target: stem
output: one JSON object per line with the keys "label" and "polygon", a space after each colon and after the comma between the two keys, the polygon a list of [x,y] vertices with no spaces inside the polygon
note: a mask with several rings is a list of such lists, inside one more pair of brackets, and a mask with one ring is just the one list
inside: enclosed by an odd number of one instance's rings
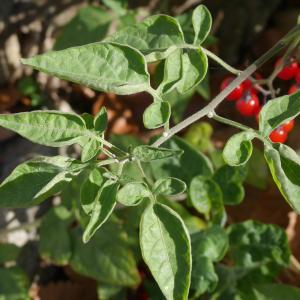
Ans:
{"label": "stem", "polygon": [[235,75],[240,75],[241,71],[231,66],[216,55],[212,52],[202,47],[201,46],[202,51],[209,57],[223,67],[231,73]]}
{"label": "stem", "polygon": [[11,233],[22,230],[31,230],[36,228],[41,224],[41,220],[39,219],[36,220],[32,222],[24,223],[18,226],[12,228],[8,228],[2,229],[0,231],[0,237],[4,237]]}
{"label": "stem", "polygon": [[226,124],[239,129],[245,131],[253,130],[253,129],[249,127],[238,122],[234,121],[231,120],[220,116],[216,114],[214,114],[213,117],[213,119],[221,123]]}
{"label": "stem", "polygon": [[99,167],[107,165],[116,163],[116,159],[106,159],[108,160],[104,160],[97,163],[98,168]]}
{"label": "stem", "polygon": [[250,76],[262,65],[277,53],[287,46],[292,39],[300,32],[300,25],[297,25],[269,50],[261,57],[248,67],[221,92],[205,107],[170,129],[165,135],[160,137],[153,145],[154,147],[158,147],[174,135],[198,120],[205,116],[210,112],[214,112],[217,107],[234,89],[246,79]]}

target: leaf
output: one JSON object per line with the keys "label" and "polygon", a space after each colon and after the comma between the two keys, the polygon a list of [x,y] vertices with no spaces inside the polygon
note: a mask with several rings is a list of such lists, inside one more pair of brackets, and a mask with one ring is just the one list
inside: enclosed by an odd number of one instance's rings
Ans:
{"label": "leaf", "polygon": [[192,214],[180,203],[178,201],[174,201],[164,196],[158,196],[157,199],[159,202],[169,207],[173,210],[180,216],[187,228],[190,234],[201,231],[202,230],[207,227],[207,225],[205,221],[199,217]]}
{"label": "leaf", "polygon": [[205,40],[209,33],[212,25],[212,18],[210,13],[208,9],[203,5],[199,5],[194,9],[192,17],[192,22],[195,34],[194,39],[194,45],[199,45]]}
{"label": "leaf", "polygon": [[171,110],[170,105],[168,102],[164,101],[159,101],[161,102],[155,102],[148,106],[143,115],[143,122],[146,128],[150,129],[154,129],[162,126],[168,122],[170,118],[171,114]]}
{"label": "leaf", "polygon": [[138,271],[136,262],[127,239],[126,233],[121,225],[115,222],[108,221],[100,230],[96,232],[94,238],[89,243],[85,244],[82,242],[81,231],[76,231],[72,232],[72,239],[74,247],[70,263],[71,267],[78,273],[106,284],[135,287],[139,285],[140,281],[140,277]]}
{"label": "leaf", "polygon": [[257,298],[257,299],[270,300],[293,300],[300,299],[300,289],[295,287],[283,284],[267,283],[269,284],[256,285],[253,287],[254,293]]}
{"label": "leaf", "polygon": [[246,164],[250,158],[253,150],[252,139],[256,137],[258,135],[254,132],[249,131],[245,131],[234,135],[229,139],[224,148],[223,153],[223,157],[226,163],[231,166],[238,166]]}
{"label": "leaf", "polygon": [[300,114],[300,91],[291,95],[287,95],[274,99],[263,106],[259,116],[259,130],[264,136],[268,138],[270,133],[279,126],[289,120],[293,119]]}
{"label": "leaf", "polygon": [[5,264],[3,263],[9,262],[16,261],[21,251],[21,248],[20,248],[14,244],[9,243],[3,244],[1,242],[0,247],[0,264]]}
{"label": "leaf", "polygon": [[217,182],[221,189],[223,194],[223,200],[224,204],[229,205],[236,205],[242,202],[244,198],[245,194],[245,192],[242,183],[243,180],[240,177],[239,171],[237,167],[231,167],[226,165],[222,167],[214,174],[214,175],[213,179]]}
{"label": "leaf", "polygon": [[300,201],[299,197],[300,189],[300,159],[296,152],[288,146],[282,144],[272,145],[265,143],[265,157],[268,164],[275,183],[284,197],[294,210],[300,213]]}
{"label": "leaf", "polygon": [[207,229],[199,232],[192,235],[191,240],[192,238],[192,244],[193,254],[197,256],[198,254],[204,256],[208,258],[214,262],[217,262],[223,259],[228,250],[229,242],[226,231],[221,227],[215,225]]}
{"label": "leaf", "polygon": [[0,207],[27,207],[39,204],[46,199],[51,196],[62,191],[65,186],[87,166],[73,159],[61,156],[55,156],[53,157],[38,157],[21,164],[5,179],[0,186]]}
{"label": "leaf", "polygon": [[52,209],[43,217],[40,229],[39,230],[40,239],[39,242],[39,250],[43,259],[51,262],[57,265],[67,265],[71,257],[72,253],[71,237],[68,231],[68,227],[70,223],[71,218],[71,214],[64,206],[59,206]]}
{"label": "leaf", "polygon": [[66,24],[63,28],[56,41],[54,45],[54,50],[60,50],[65,49],[70,47],[79,46],[99,41],[103,39],[106,35],[109,29],[110,23],[113,19],[113,16],[106,11],[98,7],[92,6],[87,6],[81,8],[71,21]]}
{"label": "leaf", "polygon": [[275,225],[269,224],[263,224],[252,220],[241,223],[231,225],[228,229],[230,244],[230,255],[237,266],[248,267],[255,267],[251,273],[252,278],[259,282],[262,278],[266,278],[269,280],[275,278],[283,267],[287,267],[289,265],[290,251],[286,234],[283,229]]}
{"label": "leaf", "polygon": [[84,120],[80,117],[78,115],[53,111],[35,111],[31,112],[27,112],[14,114],[0,114],[0,126],[11,130],[17,133],[31,141],[39,144],[56,147],[74,144],[79,142],[82,136],[88,135],[85,125]]}
{"label": "leaf", "polygon": [[188,184],[188,185],[195,176],[200,175],[211,177],[213,172],[212,164],[206,156],[197,150],[187,143],[182,139],[178,137],[173,137],[165,143],[164,142],[164,146],[169,148],[174,151],[183,151],[182,155],[177,157],[173,157],[163,160],[159,161],[155,161],[151,163],[152,172],[155,179],[158,179],[166,177],[172,177],[180,179]]}
{"label": "leaf", "polygon": [[99,282],[97,289],[97,291],[98,299],[105,300],[122,300],[126,299],[126,291],[123,287],[115,285],[111,285],[100,283]]}
{"label": "leaf", "polygon": [[157,195],[167,195],[165,196],[177,195],[183,193],[186,189],[186,184],[181,180],[176,178],[170,177],[166,178],[162,178],[156,181],[153,187],[154,194]]}
{"label": "leaf", "polygon": [[163,100],[168,102],[171,106],[172,118],[175,123],[179,123],[182,119],[187,106],[191,99],[195,91],[191,91],[185,94],[180,93],[175,89],[173,90],[167,94],[162,95]]}
{"label": "leaf", "polygon": [[117,201],[126,206],[135,206],[141,203],[144,199],[144,198],[148,198],[152,195],[145,183],[139,182],[131,182],[126,184],[118,191],[117,196]]}
{"label": "leaf", "polygon": [[95,168],[90,172],[89,176],[83,184],[82,184],[80,192],[80,199],[81,205],[83,209],[86,214],[90,214],[92,212],[94,205],[95,198],[96,198],[99,191],[104,181],[100,170]]}
{"label": "leaf", "polygon": [[182,76],[180,80],[176,86],[178,91],[183,94],[189,92],[199,84],[204,78],[207,72],[208,66],[208,62],[207,57],[201,49],[184,49],[182,55]]}
{"label": "leaf", "polygon": [[193,262],[191,282],[191,290],[194,290],[193,297],[192,299],[197,298],[206,292],[210,292],[214,291],[217,285],[218,281],[218,277],[215,271],[213,262],[208,258],[205,256],[199,255],[195,257],[193,257]]}
{"label": "leaf", "polygon": [[130,47],[113,43],[105,43],[101,42],[67,49],[59,51],[53,51],[27,59],[23,59],[22,63],[33,68],[51,75],[56,76],[61,79],[67,80],[84,85],[99,91],[112,92],[120,95],[137,93],[147,90],[150,84],[149,79],[149,74],[146,67],[146,63],[142,54],[136,50]]}
{"label": "leaf", "polygon": [[208,71],[203,79],[199,84],[196,89],[196,92],[205,100],[209,101],[211,97],[210,84],[210,77]]}
{"label": "leaf", "polygon": [[138,159],[143,162],[149,162],[157,160],[164,159],[175,156],[180,156],[182,153],[182,151],[177,149],[176,150],[172,149],[168,149],[160,147],[158,148],[146,145],[142,145],[134,148],[133,153],[134,157]]}
{"label": "leaf", "polygon": [[195,123],[190,126],[184,135],[184,139],[190,144],[192,145],[198,150],[202,152],[210,152],[214,150],[214,146],[212,142],[211,143],[211,139],[213,132],[213,128],[209,123],[205,122],[198,122],[200,123]]}
{"label": "leaf", "polygon": [[83,243],[87,243],[95,233],[101,226],[108,219],[112,212],[115,206],[116,202],[116,195],[119,187],[119,183],[109,180],[104,183],[97,195],[95,199],[93,208],[90,220],[84,232],[83,237]]}
{"label": "leaf", "polygon": [[107,127],[108,119],[107,111],[105,107],[102,107],[96,116],[94,120],[94,127],[97,132],[101,133],[105,131]]}
{"label": "leaf", "polygon": [[268,168],[263,152],[256,147],[255,148],[254,146],[252,155],[248,162],[247,166],[248,168],[248,172],[246,180],[246,184],[247,183],[257,188],[262,189],[266,189],[268,185],[269,181],[269,175]]}
{"label": "leaf", "polygon": [[207,216],[208,216],[212,209],[215,203],[222,202],[222,192],[219,186],[213,180],[200,175],[194,177],[190,185],[189,190],[189,194],[191,202],[195,209],[199,212]]}
{"label": "leaf", "polygon": [[182,51],[181,49],[177,49],[171,53],[166,59],[164,65],[164,72],[162,81],[157,89],[158,93],[165,94],[171,92],[177,85],[181,78],[182,74]]}
{"label": "leaf", "polygon": [[190,284],[191,270],[191,248],[189,235],[181,218],[170,208],[162,204],[157,203],[147,207],[143,214],[140,227],[140,241],[143,258],[163,293],[168,300],[182,300],[187,299]]}
{"label": "leaf", "polygon": [[102,1],[106,6],[110,8],[119,15],[124,15],[127,11],[126,9],[127,5],[127,1],[125,0],[102,0]]}
{"label": "leaf", "polygon": [[177,48],[173,46],[184,44],[184,37],[180,26],[176,19],[170,16],[164,15],[155,15],[147,18],[142,22],[133,26],[126,27],[118,31],[110,37],[105,40],[131,46],[141,51],[146,56],[147,62],[153,62],[164,58]]}
{"label": "leaf", "polygon": [[17,267],[13,267],[9,268],[0,268],[0,298],[3,299],[11,300],[16,299],[29,300],[30,298],[28,293],[29,289],[29,280],[26,275],[24,271]]}
{"label": "leaf", "polygon": [[218,281],[218,277],[215,271],[213,263],[221,260],[225,255],[228,249],[228,238],[225,230],[218,226],[213,226],[200,232],[196,233],[191,236],[192,240],[193,266],[192,270],[192,274],[191,289],[194,290],[193,295],[195,299],[206,292],[210,292],[214,290],[216,286]]}
{"label": "leaf", "polygon": [[100,141],[92,138],[87,141],[87,142],[83,147],[81,155],[81,161],[83,162],[87,162],[91,160],[97,156],[101,152],[102,144]]}

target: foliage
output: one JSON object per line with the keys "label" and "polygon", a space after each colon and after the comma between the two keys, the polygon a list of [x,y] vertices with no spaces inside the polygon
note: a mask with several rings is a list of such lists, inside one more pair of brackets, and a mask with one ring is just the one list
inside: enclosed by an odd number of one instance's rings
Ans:
{"label": "foliage", "polygon": [[[212,25],[211,14],[204,5],[194,8],[191,19],[192,33],[177,19],[167,15],[155,15],[121,29],[104,40],[88,44],[95,36],[102,38],[109,22],[109,17],[98,23],[98,16],[104,12],[96,8],[83,9],[72,22],[87,26],[91,36],[87,36],[74,47],[50,52],[22,60],[25,65],[69,81],[85,85],[98,91],[127,95],[143,92],[149,93],[154,100],[145,111],[143,117],[145,127],[151,129],[164,127],[163,135],[149,144],[114,137],[118,143],[112,143],[105,138],[108,119],[105,107],[94,117],[88,114],[81,115],[51,111],[38,111],[0,115],[0,125],[17,133],[35,143],[55,147],[77,144],[82,148],[81,160],[60,156],[35,158],[19,165],[0,186],[0,207],[27,207],[35,205],[62,191],[62,203],[54,207],[43,216],[40,231],[39,250],[44,259],[59,265],[69,264],[74,270],[99,282],[98,293],[102,299],[122,299],[125,287],[135,289],[142,283],[137,266],[142,258],[148,267],[156,283],[150,284],[155,295],[162,295],[169,300],[198,299],[203,295],[217,299],[230,299],[232,295],[241,299],[259,299],[260,295],[268,299],[274,293],[288,297],[300,294],[298,289],[270,283],[289,262],[290,254],[285,233],[280,228],[251,221],[231,225],[225,230],[226,218],[225,205],[237,205],[243,201],[245,193],[243,183],[247,178],[247,170],[253,151],[253,138],[263,142],[265,158],[277,186],[294,210],[300,212],[299,192],[300,188],[300,158],[289,146],[272,143],[269,137],[270,132],[299,114],[300,92],[274,99],[264,106],[260,115],[258,131],[215,115],[214,108],[244,79],[237,78],[222,92],[224,97],[217,103],[212,101],[200,112],[243,130],[231,137],[224,148],[223,155],[226,164],[214,166],[209,157],[199,150],[207,151],[211,158],[215,150],[211,144],[207,146],[187,132],[185,140],[173,135],[175,129],[169,128],[172,109],[167,97],[172,93],[183,96],[199,89],[199,84],[207,77],[208,53],[204,46]],[[0,281],[0,293],[22,298],[27,285],[26,278],[18,268],[0,268],[0,277],[9,279]],[[162,61],[160,79],[156,88],[152,87],[147,64]],[[105,0],[104,4],[123,16],[127,8],[124,1]],[[72,39],[63,40],[63,34],[55,46],[60,49],[73,45]],[[211,133],[207,127],[197,128],[207,141]],[[2,263],[15,258],[16,248],[9,257],[0,256]],[[93,11],[95,19],[85,19],[89,9]],[[181,197],[187,200],[184,205],[175,201]],[[98,159],[100,153],[105,154],[106,158]],[[66,28],[64,34],[68,36],[70,29]],[[181,124],[184,129],[187,124],[184,120]]]}

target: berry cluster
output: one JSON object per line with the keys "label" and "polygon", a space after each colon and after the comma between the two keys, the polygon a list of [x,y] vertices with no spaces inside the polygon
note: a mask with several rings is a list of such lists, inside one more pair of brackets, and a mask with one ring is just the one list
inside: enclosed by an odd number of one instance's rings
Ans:
{"label": "berry cluster", "polygon": [[[250,79],[248,79],[234,89],[227,97],[227,101],[236,101],[236,108],[239,113],[243,116],[248,117],[256,117],[257,121],[259,119],[259,115],[261,108],[261,104],[258,95],[259,91],[255,87]],[[295,82],[289,89],[288,94],[292,94],[300,90],[300,68],[297,61],[292,57],[288,62],[277,75],[278,78],[282,80],[290,80],[294,78]],[[270,139],[272,142],[285,143],[288,137],[288,133],[291,132],[294,127],[294,120],[290,120],[274,130],[270,135]],[[225,89],[236,77],[227,77],[222,81],[221,86],[221,90]],[[281,64],[281,58],[275,63],[275,67]],[[255,75],[256,80],[260,80],[262,77],[258,74]]]}

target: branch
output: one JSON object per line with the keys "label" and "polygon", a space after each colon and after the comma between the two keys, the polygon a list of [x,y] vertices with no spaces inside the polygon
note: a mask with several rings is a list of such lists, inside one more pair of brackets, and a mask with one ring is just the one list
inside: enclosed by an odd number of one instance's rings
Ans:
{"label": "branch", "polygon": [[174,135],[182,130],[205,116],[209,113],[213,113],[219,104],[240,84],[250,76],[260,67],[277,53],[287,46],[300,32],[300,25],[297,25],[280,40],[274,46],[247,68],[222,91],[205,107],[170,129],[170,130],[164,133],[153,145],[154,147],[158,147],[168,140]]}

